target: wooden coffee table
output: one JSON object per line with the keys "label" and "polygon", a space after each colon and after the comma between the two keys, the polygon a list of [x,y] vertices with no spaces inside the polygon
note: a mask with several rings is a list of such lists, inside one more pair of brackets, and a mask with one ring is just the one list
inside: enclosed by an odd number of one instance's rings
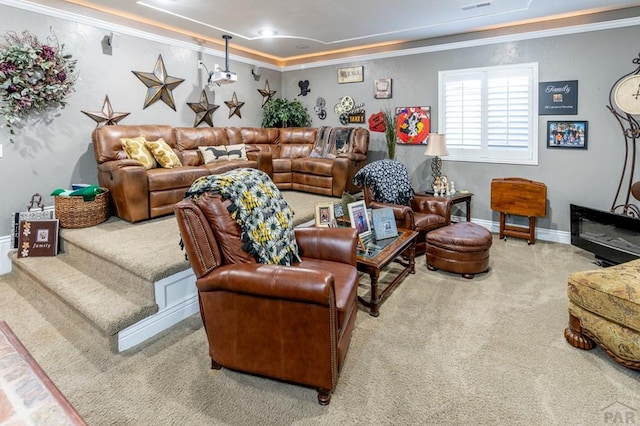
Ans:
{"label": "wooden coffee table", "polygon": [[[402,281],[408,273],[415,274],[415,241],[418,233],[414,231],[403,229],[398,229],[398,237],[380,242],[379,241],[380,249],[373,249],[368,255],[358,249],[357,256],[357,267],[359,271],[366,273],[370,276],[371,285],[370,300],[367,300],[360,296],[357,297],[360,303],[369,308],[371,316],[375,317],[379,316],[379,307],[382,303],[389,295]],[[392,262],[396,262],[404,267],[400,272],[383,291],[379,292],[378,285],[379,276],[383,268],[384,268]]]}

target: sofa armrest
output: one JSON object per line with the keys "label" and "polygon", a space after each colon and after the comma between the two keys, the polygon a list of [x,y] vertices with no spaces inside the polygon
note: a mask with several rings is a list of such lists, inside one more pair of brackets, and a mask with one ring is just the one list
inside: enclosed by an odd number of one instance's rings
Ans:
{"label": "sofa armrest", "polygon": [[271,299],[286,300],[305,303],[311,303],[324,306],[336,305],[332,289],[334,282],[333,274],[329,271],[319,271],[289,266],[246,263],[248,264],[232,264],[222,266],[196,281],[199,292],[223,291],[239,293]]}
{"label": "sofa armrest", "polygon": [[394,217],[399,228],[414,230],[414,214],[412,209],[408,206],[401,205],[388,203],[384,203],[375,201],[371,201],[367,207],[374,209],[379,208],[389,208],[393,209]]}
{"label": "sofa armrest", "polygon": [[424,195],[415,195],[411,203],[414,210],[419,212],[435,214],[446,218],[448,224],[450,221],[450,216],[451,212],[452,200],[443,198]]}
{"label": "sofa armrest", "polygon": [[257,161],[257,168],[262,171],[268,174],[273,179],[273,174],[272,153],[269,151],[261,151],[257,150],[255,151],[247,151],[246,155],[249,160]]}
{"label": "sofa armrest", "polygon": [[322,228],[310,227],[295,229],[296,240],[303,256],[305,257],[356,265],[356,255],[357,231],[353,228]]}
{"label": "sofa armrest", "polygon": [[128,159],[105,162],[98,165],[98,181],[100,186],[108,188],[110,192],[110,197],[116,211],[116,216],[131,222],[135,222],[149,218],[149,193],[147,173],[146,169],[137,161]]}

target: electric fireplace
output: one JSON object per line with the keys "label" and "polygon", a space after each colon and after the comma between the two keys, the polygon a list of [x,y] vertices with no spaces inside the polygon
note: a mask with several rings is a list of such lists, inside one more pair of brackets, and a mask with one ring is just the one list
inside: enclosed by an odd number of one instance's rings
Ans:
{"label": "electric fireplace", "polygon": [[592,209],[571,204],[570,208],[571,220],[571,244],[593,253],[598,263],[604,266],[610,266],[640,258],[640,219],[619,214]]}

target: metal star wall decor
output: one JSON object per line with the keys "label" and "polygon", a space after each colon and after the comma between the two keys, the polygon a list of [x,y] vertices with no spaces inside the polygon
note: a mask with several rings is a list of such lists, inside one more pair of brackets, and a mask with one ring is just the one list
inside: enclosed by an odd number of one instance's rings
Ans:
{"label": "metal star wall decor", "polygon": [[196,114],[194,122],[194,127],[198,127],[202,122],[206,123],[213,128],[212,115],[219,107],[220,105],[210,104],[205,90],[203,89],[200,96],[200,103],[186,103]]}
{"label": "metal star wall decor", "polygon": [[111,105],[108,95],[105,98],[102,109],[101,111],[80,111],[92,119],[97,123],[96,127],[103,123],[106,125],[114,125],[116,124],[130,114],[129,112],[114,112]]}
{"label": "metal star wall decor", "polygon": [[262,96],[263,97],[262,102],[262,107],[264,107],[269,100],[275,95],[276,91],[271,91],[270,89],[268,80],[266,80],[265,88],[263,89],[257,89],[258,91]]}
{"label": "metal star wall decor", "polygon": [[229,117],[227,118],[231,118],[233,115],[237,115],[240,118],[242,118],[240,108],[246,103],[244,102],[238,102],[236,92],[234,91],[232,99],[232,101],[225,101],[225,104],[228,106],[229,110]]}
{"label": "metal star wall decor", "polygon": [[176,87],[184,81],[184,79],[168,76],[165,67],[162,56],[159,55],[153,72],[149,73],[136,71],[131,71],[148,87],[143,110],[160,99],[175,111],[176,108],[172,92]]}

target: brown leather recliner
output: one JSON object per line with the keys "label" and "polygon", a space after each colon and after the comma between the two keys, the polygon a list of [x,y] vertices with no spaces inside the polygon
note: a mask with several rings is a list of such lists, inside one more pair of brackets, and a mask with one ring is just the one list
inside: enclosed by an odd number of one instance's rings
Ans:
{"label": "brown leather recliner", "polygon": [[393,209],[397,227],[407,229],[414,230],[419,233],[416,240],[416,254],[425,252],[426,248],[425,242],[427,232],[446,226],[450,224],[450,216],[452,203],[451,199],[430,196],[426,195],[416,194],[411,201],[409,206],[385,203],[375,201],[370,187],[364,185],[363,190],[366,205],[371,208],[378,208],[389,207]]}
{"label": "brown leather recliner", "polygon": [[317,388],[319,404],[328,405],[346,354],[355,322],[357,311],[356,231],[352,228],[307,228],[294,230],[302,261],[291,266],[259,264],[241,249],[240,228],[228,212],[229,201],[224,201],[218,196],[206,193],[196,200],[186,199],[175,205],[175,212],[185,249],[197,279],[200,309],[209,344],[209,352],[214,370],[222,367]]}

